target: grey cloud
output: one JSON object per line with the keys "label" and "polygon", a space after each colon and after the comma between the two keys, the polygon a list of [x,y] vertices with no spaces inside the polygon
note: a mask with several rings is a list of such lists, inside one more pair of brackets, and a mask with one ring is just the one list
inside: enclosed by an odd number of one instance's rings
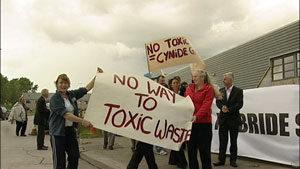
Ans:
{"label": "grey cloud", "polygon": [[[169,1],[164,6],[176,9],[177,10],[167,16],[161,15],[163,16],[156,15],[155,11],[152,13],[145,14],[144,11],[150,5],[154,2],[158,3],[159,1],[148,2],[134,1],[127,1],[127,3],[118,1],[101,1],[93,0],[91,1],[82,1],[81,5],[85,7],[85,10],[82,10],[79,15],[73,17],[67,15],[67,13],[58,9],[54,6],[51,7],[47,6],[47,9],[51,8],[52,11],[58,11],[56,16],[52,12],[52,15],[42,15],[37,21],[37,25],[42,25],[42,29],[52,40],[67,43],[75,43],[79,41],[92,41],[106,43],[113,43],[117,41],[131,46],[140,47],[146,42],[152,41],[170,36],[179,35],[186,35],[196,39],[204,36],[209,30],[213,23],[221,21],[231,21],[235,22],[241,20],[245,17],[243,13],[244,9],[243,4],[238,1],[229,1],[232,3],[220,3],[223,1],[212,1],[215,3],[199,1]],[[106,16],[111,19],[102,25],[104,26],[108,26],[110,30],[106,31],[101,31],[101,25],[95,25],[92,23],[81,23],[88,15]],[[121,6],[126,5],[129,13],[125,15],[118,15],[115,11],[116,6]],[[61,19],[60,23],[56,21],[57,17]],[[43,11],[43,8],[38,10]]]}
{"label": "grey cloud", "polygon": [[[178,35],[187,37],[203,58],[205,58],[246,42],[263,34],[287,24],[299,18],[299,1],[295,0],[286,1],[280,0],[269,2],[257,0],[250,1],[234,0],[227,1],[223,0],[191,0],[187,1],[177,0],[169,0],[165,1],[157,0],[150,1],[132,0],[87,0],[64,1],[58,0],[49,0],[24,2],[19,1],[3,0],[3,30],[4,53],[2,70],[4,74],[15,76],[27,76],[42,87],[52,87],[55,92],[53,81],[59,74],[65,72],[72,78],[72,88],[80,83],[88,82],[96,72],[96,67],[100,66],[107,72],[118,72],[143,75],[147,70],[147,66],[144,43]],[[22,60],[21,64],[11,58],[13,57]],[[275,4],[284,4],[284,9]],[[258,10],[255,5],[261,6]],[[41,75],[41,69],[45,74]],[[10,50],[5,53],[6,48]]]}
{"label": "grey cloud", "polygon": [[[225,1],[221,0],[205,1],[194,0],[190,1],[173,0],[167,1],[142,1],[138,0],[124,1],[119,1],[115,0],[109,1],[103,1],[93,0],[87,1],[81,0],[79,4],[81,8],[73,15],[69,14],[62,8],[58,8],[54,5],[50,6],[44,5],[46,9],[52,11],[52,14],[41,15],[35,22],[47,36],[54,41],[63,43],[72,44],[80,42],[90,42],[104,44],[115,45],[119,43],[123,44],[132,50],[133,52],[136,48],[139,52],[144,50],[144,44],[152,41],[173,36],[185,36],[190,39],[196,49],[198,49],[204,58],[212,55],[229,48],[237,44],[243,43],[251,35],[239,25],[246,25],[245,21],[250,13],[249,2],[237,0]],[[214,32],[213,28],[220,23],[229,24],[229,32]],[[116,51],[115,59],[120,59],[125,58]],[[38,11],[43,12],[43,6],[40,5]],[[94,21],[88,18],[93,17]]]}

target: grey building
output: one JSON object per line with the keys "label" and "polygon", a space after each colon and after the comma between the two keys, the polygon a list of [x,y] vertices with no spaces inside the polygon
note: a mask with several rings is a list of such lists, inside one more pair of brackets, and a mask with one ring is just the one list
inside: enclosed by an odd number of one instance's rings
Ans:
{"label": "grey building", "polygon": [[[235,74],[235,85],[243,89],[247,89],[260,87],[289,84],[299,84],[300,67],[299,60],[299,19],[287,25],[256,38],[250,41],[228,50],[204,60],[207,70],[214,78],[219,86],[222,87],[223,73],[232,72]],[[168,80],[174,76],[179,75],[183,81],[190,83],[192,78],[189,66],[166,75]]]}
{"label": "grey building", "polygon": [[[35,112],[36,106],[37,101],[41,95],[41,93],[24,93],[25,104]],[[87,94],[83,97],[77,101],[78,107],[80,109],[86,109],[87,107],[87,103],[88,105],[89,98],[91,94],[87,93],[89,94]],[[49,102],[50,99],[54,93],[49,93],[49,98],[45,101],[48,102]]]}

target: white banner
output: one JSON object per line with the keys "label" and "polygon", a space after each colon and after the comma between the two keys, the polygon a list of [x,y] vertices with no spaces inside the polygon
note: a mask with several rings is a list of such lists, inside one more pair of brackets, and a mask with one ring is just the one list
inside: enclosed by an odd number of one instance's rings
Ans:
{"label": "white banner", "polygon": [[[238,138],[238,155],[248,157],[295,166],[299,166],[299,138],[300,134],[299,127],[300,124],[299,119],[299,85],[284,85],[280,86],[268,87],[244,90],[244,105],[241,111],[242,124]],[[217,115],[219,111],[214,102],[213,107],[213,133],[212,152],[218,152],[219,148],[218,125],[216,125]],[[228,149],[227,153],[229,154],[230,140],[228,143]]]}
{"label": "white banner", "polygon": [[160,70],[164,68],[190,63],[197,63],[197,68],[205,68],[205,65],[199,54],[197,52],[192,46],[190,42],[187,38],[183,37],[171,37],[173,38],[164,39],[152,42],[145,45],[148,64],[149,68],[149,72],[153,72],[157,70]]}
{"label": "white banner", "polygon": [[191,121],[194,108],[193,104],[190,98],[185,98],[158,84],[150,79],[143,77],[133,76],[120,74],[98,73],[93,91],[89,101],[88,107],[85,115],[85,119],[89,120],[95,127],[100,129],[147,143],[164,147],[178,151],[183,141],[189,140],[192,125]]}

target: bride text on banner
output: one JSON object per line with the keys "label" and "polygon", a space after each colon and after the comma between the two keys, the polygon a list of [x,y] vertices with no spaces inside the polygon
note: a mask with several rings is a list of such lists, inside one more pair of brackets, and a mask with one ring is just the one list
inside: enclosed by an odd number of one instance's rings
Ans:
{"label": "bride text on banner", "polygon": [[196,63],[201,66],[199,67],[205,68],[205,65],[203,61],[198,53],[192,46],[190,42],[187,38],[183,37],[171,37],[173,38],[164,39],[157,41],[152,42],[145,45],[148,64],[149,66],[149,71],[152,72],[163,69],[164,68],[190,63]]}
{"label": "bride text on banner", "polygon": [[121,74],[99,73],[97,76],[92,94],[89,100],[87,111],[85,115],[85,119],[89,120],[95,127],[100,129],[147,143],[164,147],[169,149],[178,150],[183,142],[189,140],[192,123],[191,121],[194,108],[193,104],[189,97],[185,98],[162,86],[148,78]]}
{"label": "bride text on banner", "polygon": [[[299,118],[300,120],[299,107],[299,85],[283,85],[279,86],[267,87],[244,90],[244,105],[240,112],[241,112],[241,124],[238,137],[238,155],[241,156],[265,160],[295,166],[299,166],[299,143],[300,131],[299,127],[300,125]],[[213,131],[212,152],[218,152],[219,148],[218,126],[217,119],[217,115],[220,111],[213,103]],[[229,144],[227,153],[229,154]]]}

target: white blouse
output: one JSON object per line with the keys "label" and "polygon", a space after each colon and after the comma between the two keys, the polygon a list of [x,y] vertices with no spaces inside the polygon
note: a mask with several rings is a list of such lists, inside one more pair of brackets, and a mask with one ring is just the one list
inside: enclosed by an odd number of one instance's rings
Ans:
{"label": "white blouse", "polygon": [[[69,112],[74,114],[74,108],[70,102],[67,98],[64,98],[65,106],[68,112]],[[67,119],[65,119],[65,127],[73,126],[73,122]]]}

